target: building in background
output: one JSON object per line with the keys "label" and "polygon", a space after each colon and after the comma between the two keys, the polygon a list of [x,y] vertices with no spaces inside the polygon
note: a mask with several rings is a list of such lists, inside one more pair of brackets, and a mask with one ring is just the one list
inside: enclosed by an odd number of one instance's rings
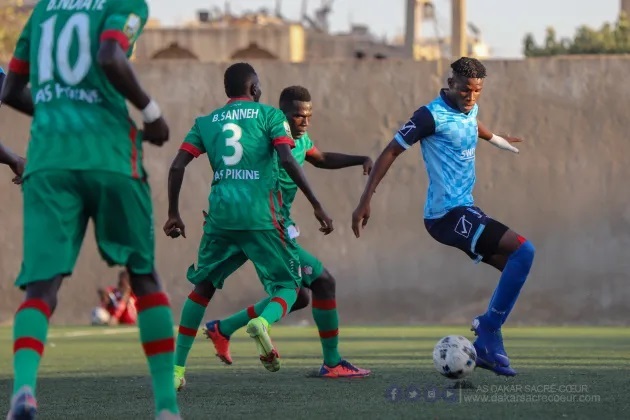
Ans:
{"label": "building in background", "polygon": [[[156,59],[192,59],[204,62],[225,62],[237,59],[271,59],[296,63],[315,60],[361,58],[412,58],[416,60],[433,60],[451,56],[451,36],[442,35],[440,29],[434,3],[429,0],[407,0],[406,35],[390,41],[376,36],[364,25],[353,25],[347,33],[330,33],[329,20],[334,0],[321,0],[321,4],[311,16],[307,12],[307,0],[303,0],[303,9],[301,19],[296,21],[285,18],[281,10],[281,2],[277,0],[275,10],[262,9],[258,11],[235,15],[231,13],[227,1],[225,9],[215,8],[198,12],[195,20],[178,27],[163,27],[156,21],[150,21],[136,46],[133,57],[140,61]],[[463,54],[484,58],[490,55],[489,47],[481,40],[480,31],[472,24],[465,24],[465,0],[452,0],[454,20],[460,19],[460,26],[451,32],[457,35],[459,44],[464,46]],[[432,36],[423,35],[426,28],[433,29]]]}

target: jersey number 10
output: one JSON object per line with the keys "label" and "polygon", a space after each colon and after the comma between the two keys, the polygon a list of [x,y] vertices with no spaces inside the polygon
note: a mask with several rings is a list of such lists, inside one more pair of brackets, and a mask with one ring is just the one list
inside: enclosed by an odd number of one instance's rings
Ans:
{"label": "jersey number 10", "polygon": [[[38,52],[38,81],[40,85],[52,80],[54,76],[54,68],[55,66],[59,75],[67,85],[76,85],[84,79],[90,70],[92,63],[89,28],[90,24],[88,15],[84,13],[76,13],[69,18],[61,30],[58,37],[55,37],[55,31],[57,15],[52,16],[40,25],[42,30]],[[73,66],[70,62],[70,50],[75,32],[78,40],[78,53],[76,61]],[[53,61],[53,46],[56,41],[56,53]]]}

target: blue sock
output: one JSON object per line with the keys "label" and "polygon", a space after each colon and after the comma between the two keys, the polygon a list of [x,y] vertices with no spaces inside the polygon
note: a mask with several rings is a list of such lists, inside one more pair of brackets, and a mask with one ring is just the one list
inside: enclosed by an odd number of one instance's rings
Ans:
{"label": "blue sock", "polygon": [[489,321],[490,325],[493,329],[499,329],[506,320],[515,304],[521,289],[525,282],[532,265],[535,253],[535,248],[531,242],[525,241],[509,258],[503,271],[496,289],[491,299],[485,318]]}

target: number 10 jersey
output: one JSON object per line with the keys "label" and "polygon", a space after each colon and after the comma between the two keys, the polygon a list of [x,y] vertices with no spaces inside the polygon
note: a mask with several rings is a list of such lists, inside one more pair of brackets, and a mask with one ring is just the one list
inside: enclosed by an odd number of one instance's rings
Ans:
{"label": "number 10 jersey", "polygon": [[214,173],[209,199],[209,215],[206,226],[208,231],[214,228],[229,230],[257,230],[284,229],[280,214],[282,199],[278,183],[279,167],[277,153],[274,146],[283,143],[295,146],[286,117],[279,109],[242,98],[236,98],[229,101],[227,105],[214,111],[208,115],[196,119],[181,148],[196,157],[206,152]]}
{"label": "number 10 jersey", "polygon": [[137,178],[143,178],[141,137],[129,115],[125,99],[109,82],[97,61],[100,43],[105,40],[116,40],[128,57],[148,18],[148,8],[145,0],[41,0],[35,7],[19,38],[9,68],[11,72],[29,75],[32,95],[35,107],[27,156],[26,176],[37,171],[54,169],[75,170],[99,170],[120,173]]}

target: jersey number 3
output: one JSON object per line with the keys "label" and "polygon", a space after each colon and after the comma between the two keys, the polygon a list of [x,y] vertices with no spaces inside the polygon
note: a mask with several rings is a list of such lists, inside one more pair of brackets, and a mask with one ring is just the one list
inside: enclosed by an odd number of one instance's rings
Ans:
{"label": "jersey number 3", "polygon": [[234,149],[234,153],[231,155],[225,155],[222,157],[225,165],[232,166],[237,164],[241,161],[243,154],[243,149],[242,145],[240,141],[242,137],[242,131],[241,127],[236,124],[232,123],[228,123],[223,125],[222,130],[224,133],[229,132],[233,133],[225,138],[226,146],[230,146]]}
{"label": "jersey number 3", "polygon": [[[57,15],[52,16],[40,25],[42,30],[38,52],[38,80],[40,85],[52,80],[54,76],[54,66],[63,81],[68,85],[76,85],[84,79],[90,70],[92,63],[89,28],[90,24],[88,15],[84,13],[75,13],[68,19],[56,38],[55,31]],[[75,32],[78,45],[76,61],[73,66],[70,62],[70,53]],[[55,45],[56,54],[53,60],[53,49]]]}

